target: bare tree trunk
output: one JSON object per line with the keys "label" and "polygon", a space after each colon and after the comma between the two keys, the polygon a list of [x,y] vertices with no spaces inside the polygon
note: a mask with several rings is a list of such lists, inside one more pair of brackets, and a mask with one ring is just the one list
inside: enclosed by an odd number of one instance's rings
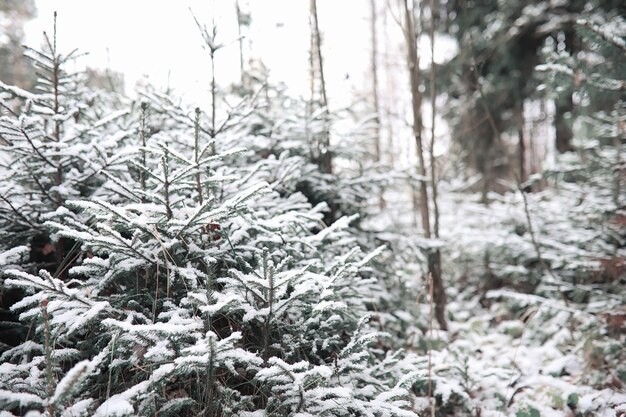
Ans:
{"label": "bare tree trunk", "polygon": [[523,100],[518,106],[516,110],[516,117],[518,125],[518,152],[519,178],[520,182],[524,183],[527,179],[526,162],[526,149],[524,135],[524,119]]}
{"label": "bare tree trunk", "polygon": [[383,15],[383,29],[385,42],[384,63],[384,67],[386,75],[386,87],[385,115],[387,135],[388,141],[386,145],[387,155],[389,159],[389,164],[392,169],[395,165],[395,158],[394,133],[392,120],[393,112],[392,106],[394,102],[395,92],[395,86],[394,77],[390,77],[389,74],[392,74],[391,61],[389,51],[391,49],[391,45],[388,28],[388,16],[389,12],[386,6]]}
{"label": "bare tree trunk", "polygon": [[[439,239],[439,217],[438,194],[438,186],[436,168],[436,162],[434,154],[436,118],[437,111],[436,104],[436,66],[434,58],[435,48],[435,28],[436,20],[434,0],[430,0],[430,28],[431,52],[430,87],[431,115],[430,150],[430,167],[434,222],[434,237]],[[432,280],[433,292],[433,296],[435,303],[435,316],[442,330],[447,330],[447,321],[445,316],[446,298],[445,287],[443,281],[441,263],[441,251],[437,249],[429,255],[429,270]]]}
{"label": "bare tree trunk", "polygon": [[429,157],[430,155],[431,181],[434,218],[434,235],[437,239],[439,236],[439,212],[437,196],[438,195],[435,158],[434,154],[435,138],[436,116],[437,112],[436,103],[436,66],[434,58],[435,30],[434,0],[430,0],[431,18],[430,33],[429,33],[431,41],[431,56],[430,85],[431,117],[431,127],[430,138],[431,140]]}
{"label": "bare tree trunk", "polygon": [[[571,142],[573,138],[573,133],[570,121],[566,120],[566,114],[570,113],[570,120],[572,120],[571,116],[574,109],[573,97],[571,92],[567,92],[564,96],[557,99],[555,103],[555,114],[554,118],[556,138],[556,148],[559,153],[569,152],[574,150]],[[565,39],[565,49],[572,57],[578,52],[578,43],[575,32],[571,25],[564,31]]]}
{"label": "bare tree trunk", "polygon": [[420,185],[420,211],[423,231],[426,238],[430,238],[431,234],[428,203],[428,193],[426,181],[426,172],[422,141],[422,117],[421,112],[422,94],[419,90],[420,82],[419,59],[417,52],[417,43],[413,11],[409,8],[407,0],[403,0],[405,12],[405,23],[404,34],[406,39],[408,55],[408,67],[410,78],[410,82],[412,101],[413,125],[413,131],[416,144],[416,149],[419,163],[418,170]]}
{"label": "bare tree trunk", "polygon": [[[371,41],[372,45],[371,52],[371,66],[372,88],[373,108],[374,106],[375,117],[373,130],[374,140],[374,156],[375,162],[379,163],[381,161],[380,114],[380,110],[378,90],[378,69],[377,65],[378,53],[377,16],[376,0],[370,0],[371,12]],[[379,206],[381,210],[386,206],[382,188],[379,197]]]}
{"label": "bare tree trunk", "polygon": [[313,162],[317,160],[316,152],[318,148],[317,139],[311,132],[310,124],[313,112],[313,106],[315,98],[315,37],[313,31],[312,15],[309,15],[310,25],[311,30],[310,33],[309,60],[309,99],[306,105],[306,123],[305,128],[309,150],[309,159]]}
{"label": "bare tree trunk", "polygon": [[613,182],[613,199],[616,206],[618,209],[620,206],[621,179],[623,169],[622,171],[621,152],[621,138],[624,137],[624,130],[626,123],[623,121],[619,121],[619,135],[614,138],[614,146],[616,154],[615,165],[615,174]]}
{"label": "bare tree trunk", "polygon": [[239,52],[240,74],[242,87],[246,89],[246,84],[244,68],[244,64],[243,41],[242,31],[243,19],[243,15],[240,7],[239,0],[235,0],[235,4],[237,19],[237,25],[239,41]]}
{"label": "bare tree trunk", "polygon": [[[413,12],[408,5],[408,1],[404,0],[405,18],[405,36],[407,44],[413,115],[414,120],[413,127],[419,163],[418,172],[420,179],[420,210],[424,234],[426,238],[432,238],[429,217],[428,194],[426,179],[426,171],[424,153],[422,143],[422,120],[421,111],[422,95],[419,90],[420,84],[419,58],[417,54],[417,40]],[[433,280],[436,318],[442,330],[447,330],[447,323],[445,317],[445,293],[441,276],[441,255],[439,251],[434,251],[428,255],[428,263],[429,273]]]}
{"label": "bare tree trunk", "polygon": [[556,135],[556,148],[560,154],[561,153],[572,151],[573,147],[571,143],[573,137],[573,133],[569,123],[565,118],[565,114],[573,112],[573,101],[571,95],[567,97],[559,100],[555,103],[555,114],[554,119]]}
{"label": "bare tree trunk", "polygon": [[211,128],[210,135],[212,140],[210,150],[210,155],[215,155],[216,153],[215,139],[217,134],[216,129],[216,105],[217,107],[216,98],[217,91],[216,87],[215,66],[215,50],[211,48],[210,52],[211,74]]}
{"label": "bare tree trunk", "polygon": [[323,59],[321,49],[321,37],[319,29],[319,23],[317,9],[317,0],[310,0],[310,9],[312,20],[313,28],[313,34],[315,42],[315,49],[319,75],[320,79],[320,85],[321,105],[327,108],[328,104],[323,66]]}
{"label": "bare tree trunk", "polygon": [[381,157],[380,132],[380,115],[378,89],[378,74],[377,61],[378,49],[377,44],[378,40],[377,31],[377,17],[376,0],[370,0],[371,12],[371,40],[372,44],[371,53],[371,65],[372,87],[372,94],[375,117],[374,131],[375,147],[375,161],[380,163]]}
{"label": "bare tree trunk", "polygon": [[[320,105],[328,110],[328,102],[324,72],[323,67],[323,59],[321,49],[321,38],[319,30],[317,7],[317,0],[310,0],[310,13],[312,41],[312,61],[317,60],[317,68],[320,80]],[[332,173],[332,158],[330,150],[330,140],[329,123],[327,113],[326,114],[325,128],[320,141],[318,142],[319,148],[319,159],[318,164],[322,172],[327,173]],[[316,72],[312,70],[313,74]]]}

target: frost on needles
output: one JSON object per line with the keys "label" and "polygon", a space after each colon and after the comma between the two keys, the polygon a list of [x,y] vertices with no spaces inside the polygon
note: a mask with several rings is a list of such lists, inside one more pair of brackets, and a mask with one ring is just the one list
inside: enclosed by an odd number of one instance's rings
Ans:
{"label": "frost on needles", "polygon": [[[0,260],[4,288],[19,289],[24,297],[12,306],[25,339],[4,348],[0,358],[0,406],[4,415],[87,416],[159,415],[258,416],[261,409],[268,415],[329,416],[357,415],[412,416],[410,396],[413,384],[422,377],[423,361],[389,350],[389,337],[368,324],[368,313],[391,301],[381,272],[370,263],[384,248],[361,249],[362,236],[352,225],[358,222],[364,188],[378,182],[352,182],[321,173],[307,158],[303,126],[308,123],[296,113],[277,118],[281,112],[257,96],[242,98],[213,122],[205,112],[180,105],[174,96],[145,87],[137,101],[86,88],[84,75],[65,71],[74,54],[59,53],[54,36],[42,51],[28,50],[41,75],[33,93],[0,83],[0,95],[5,112],[0,121]],[[332,201],[331,192],[342,188],[351,191]],[[331,204],[336,218],[326,225]]]}

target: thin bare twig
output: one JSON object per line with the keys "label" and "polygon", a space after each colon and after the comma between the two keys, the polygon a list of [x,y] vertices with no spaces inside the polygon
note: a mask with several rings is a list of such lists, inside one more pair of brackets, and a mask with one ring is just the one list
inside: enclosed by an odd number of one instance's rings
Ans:
{"label": "thin bare twig", "polygon": [[531,238],[531,241],[535,250],[538,260],[542,269],[546,272],[554,279],[556,279],[554,273],[549,265],[545,261],[542,255],[541,248],[536,238],[536,236],[531,219],[529,207],[527,197],[525,192],[522,188],[520,181],[518,179],[517,183],[518,189],[522,196],[524,205],[525,217],[526,217],[528,230]]}
{"label": "thin bare twig", "polygon": [[435,405],[432,394],[433,393],[432,386],[432,353],[433,347],[432,345],[434,312],[433,314],[434,306],[434,288],[432,274],[429,274],[428,278],[429,300],[429,326],[428,349],[428,396],[431,409],[431,417],[435,417]]}

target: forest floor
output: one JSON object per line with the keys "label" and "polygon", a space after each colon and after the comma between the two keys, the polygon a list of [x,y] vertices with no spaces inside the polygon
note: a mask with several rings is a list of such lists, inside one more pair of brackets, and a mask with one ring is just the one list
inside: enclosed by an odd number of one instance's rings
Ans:
{"label": "forest floor", "polygon": [[[528,232],[518,233],[513,231],[529,229],[520,195],[510,192],[487,206],[462,194],[448,192],[441,195],[442,240],[447,294],[448,332],[432,331],[432,370],[439,411],[444,415],[469,415],[479,417],[626,417],[626,375],[623,365],[626,361],[626,333],[624,305],[620,295],[586,290],[585,286],[572,287],[554,273],[533,274],[527,260],[537,257]],[[583,228],[573,230],[571,223],[581,205],[576,206],[566,189],[558,193],[549,191],[529,196],[532,206],[530,215],[545,256],[564,265],[574,265],[594,257],[577,246],[568,244],[567,239],[592,241]],[[394,193],[385,215],[388,229],[413,230],[413,236],[421,235],[409,210],[398,209],[411,204]],[[414,288],[420,300],[418,317],[425,317],[420,327],[408,338],[407,345],[423,353],[427,346],[429,307],[426,288]],[[584,301],[575,302],[565,297],[573,290],[584,293]],[[415,286],[426,287],[423,276]],[[529,285],[537,276],[540,284]]]}
{"label": "forest floor", "polygon": [[489,417],[501,417],[512,415],[517,417],[618,416],[626,414],[626,395],[620,380],[624,375],[616,375],[615,366],[605,353],[616,349],[624,351],[624,345],[609,335],[589,330],[596,325],[596,316],[583,311],[565,310],[551,307],[532,297],[518,297],[519,312],[512,312],[509,296],[515,294],[503,291],[487,294],[492,297],[490,309],[482,307],[477,298],[469,299],[459,295],[449,306],[449,311],[456,320],[450,322],[449,340],[434,354],[434,373],[454,378],[460,385],[438,387],[443,398],[456,394],[465,398],[467,403],[472,405],[474,415]]}

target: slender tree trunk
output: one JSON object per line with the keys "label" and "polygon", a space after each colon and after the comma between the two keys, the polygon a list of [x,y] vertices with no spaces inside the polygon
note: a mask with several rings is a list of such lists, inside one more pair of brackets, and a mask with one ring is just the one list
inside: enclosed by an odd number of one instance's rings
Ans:
{"label": "slender tree trunk", "polygon": [[[381,163],[381,157],[380,108],[378,90],[378,66],[377,64],[378,54],[377,14],[376,0],[370,0],[371,14],[370,25],[371,23],[371,41],[372,45],[371,50],[371,66],[372,88],[372,95],[375,117],[373,129],[374,143],[374,159],[376,163]],[[385,207],[385,203],[383,189],[381,189],[379,197],[379,206],[381,210]]]}
{"label": "slender tree trunk", "polygon": [[317,138],[312,134],[310,126],[313,112],[313,106],[315,99],[315,55],[315,37],[314,35],[312,17],[309,12],[310,39],[309,52],[309,99],[306,105],[306,118],[305,131],[309,148],[309,158],[311,162],[315,162],[318,158],[316,153],[318,148],[317,142]]}
{"label": "slender tree trunk", "polygon": [[[556,148],[559,153],[562,153],[575,150],[574,149],[571,143],[573,137],[573,133],[570,122],[566,119],[565,115],[569,112],[570,116],[574,109],[573,98],[571,92],[568,92],[565,96],[556,100],[555,107],[555,115],[554,119],[556,135]],[[575,31],[571,25],[564,31],[565,35],[565,49],[570,55],[575,56],[575,54],[578,50]]]}
{"label": "slender tree trunk", "polygon": [[408,55],[408,67],[410,78],[410,82],[412,101],[413,125],[413,132],[415,140],[418,159],[419,164],[418,171],[420,185],[419,190],[419,200],[421,218],[423,231],[426,238],[431,238],[431,231],[429,218],[428,197],[428,193],[426,179],[426,170],[422,142],[422,117],[421,112],[422,94],[419,89],[420,83],[419,58],[417,54],[417,43],[415,26],[412,9],[410,9],[407,0],[403,0],[405,12],[405,25],[404,34],[406,39]]}
{"label": "slender tree trunk", "polygon": [[141,162],[142,166],[139,171],[139,177],[142,194],[141,197],[141,202],[146,204],[147,200],[145,194],[147,190],[146,185],[146,174],[145,167],[147,167],[146,149],[146,128],[147,110],[148,106],[147,102],[142,102],[140,106],[141,110],[140,123],[140,139],[142,147],[141,150]]}
{"label": "slender tree trunk", "polygon": [[435,11],[434,0],[430,0],[431,19],[430,26],[431,52],[431,56],[430,87],[431,115],[430,150],[429,157],[430,155],[431,180],[434,221],[434,235],[437,239],[439,236],[439,210],[437,198],[438,194],[436,170],[436,163],[434,154],[435,140],[436,114],[437,114],[436,101],[437,94],[436,89],[436,66],[434,58],[435,32]]}
{"label": "slender tree trunk", "polygon": [[526,149],[524,135],[524,120],[523,99],[517,107],[516,112],[516,117],[518,125],[518,159],[519,179],[522,183],[527,180],[526,159]]}
{"label": "slender tree trunk", "polygon": [[[419,89],[420,83],[419,60],[417,53],[417,40],[413,12],[408,5],[408,1],[404,0],[405,18],[405,34],[408,52],[408,62],[410,77],[413,116],[414,120],[413,127],[419,163],[418,172],[420,179],[420,210],[424,234],[426,238],[432,238],[429,217],[428,194],[426,179],[426,171],[424,153],[422,145],[422,122],[421,109],[422,95]],[[433,289],[435,304],[435,314],[441,330],[447,330],[447,324],[445,316],[445,293],[441,273],[441,255],[439,251],[435,251],[428,254],[428,264],[429,274],[433,281]]]}
{"label": "slender tree trunk", "polygon": [[215,139],[217,135],[216,128],[216,88],[215,65],[215,50],[211,49],[210,51],[211,73],[211,129],[210,136],[212,140],[211,149],[210,148],[211,155],[215,155],[216,151]]}
{"label": "slender tree trunk", "polygon": [[320,90],[321,104],[324,108],[328,106],[328,101],[327,97],[323,62],[323,58],[321,50],[321,37],[319,29],[319,24],[317,8],[317,0],[310,0],[310,9],[312,20],[313,28],[312,26],[315,45],[315,50],[318,67],[318,71],[320,79]]}
{"label": "slender tree trunk", "polygon": [[376,0],[370,0],[371,14],[371,19],[370,23],[372,48],[371,49],[371,66],[372,88],[372,96],[375,116],[374,125],[375,153],[375,161],[380,163],[381,157],[380,130],[380,111],[378,89],[378,74],[377,61],[378,49],[377,45],[378,41],[377,30],[377,15]]}
{"label": "slender tree trunk", "polygon": [[198,202],[201,207],[203,204],[203,197],[201,176],[200,165],[199,166],[200,158],[200,112],[201,114],[200,108],[196,107],[195,111],[194,130],[194,161],[196,165],[196,191],[198,194]]}
{"label": "slender tree trunk", "polygon": [[624,137],[625,129],[626,122],[620,120],[619,129],[619,135],[614,138],[614,146],[616,154],[615,165],[615,174],[613,182],[613,197],[614,203],[619,209],[620,205],[621,179],[622,174],[621,147],[621,138]]}
{"label": "slender tree trunk", "polygon": [[244,65],[243,41],[242,30],[243,21],[242,17],[243,17],[240,6],[239,0],[235,0],[235,4],[237,19],[237,25],[239,41],[238,40],[239,46],[239,53],[240,75],[240,79],[242,86],[244,89],[247,87],[245,78]]}
{"label": "slender tree trunk", "polygon": [[[438,194],[438,182],[436,168],[436,162],[434,152],[435,144],[436,116],[437,112],[436,101],[437,96],[436,85],[436,66],[434,58],[435,48],[435,27],[436,23],[435,4],[435,0],[430,0],[430,28],[431,52],[430,89],[431,112],[430,151],[430,175],[431,179],[434,225],[433,233],[435,238],[439,238],[439,217]],[[447,321],[445,316],[446,298],[445,287],[443,281],[441,263],[441,251],[437,249],[429,255],[429,271],[432,277],[433,295],[435,303],[435,316],[442,330],[447,330]]]}
{"label": "slender tree trunk", "polygon": [[395,94],[395,86],[394,77],[388,75],[393,73],[389,51],[391,48],[388,26],[388,16],[389,12],[386,6],[383,15],[383,24],[385,44],[384,61],[384,67],[386,75],[386,94],[385,115],[387,135],[388,141],[386,145],[387,155],[390,167],[394,169],[395,163],[395,159],[394,133],[392,120],[393,112],[393,106]]}
{"label": "slender tree trunk", "polygon": [[[317,71],[320,81],[320,105],[328,111],[328,102],[324,72],[323,59],[321,48],[321,37],[319,29],[317,6],[317,0],[310,0],[310,13],[312,41],[312,50],[313,60],[317,60]],[[325,124],[324,131],[319,142],[319,166],[321,171],[325,173],[332,173],[332,156],[330,150],[330,133],[328,116],[326,111],[325,120]],[[313,74],[316,72],[313,69]]]}
{"label": "slender tree trunk", "polygon": [[565,114],[573,112],[573,101],[571,95],[558,101],[555,104],[555,115],[554,119],[556,135],[556,148],[559,153],[569,152],[573,150],[571,143],[573,137],[573,133],[569,123],[565,118]]}

